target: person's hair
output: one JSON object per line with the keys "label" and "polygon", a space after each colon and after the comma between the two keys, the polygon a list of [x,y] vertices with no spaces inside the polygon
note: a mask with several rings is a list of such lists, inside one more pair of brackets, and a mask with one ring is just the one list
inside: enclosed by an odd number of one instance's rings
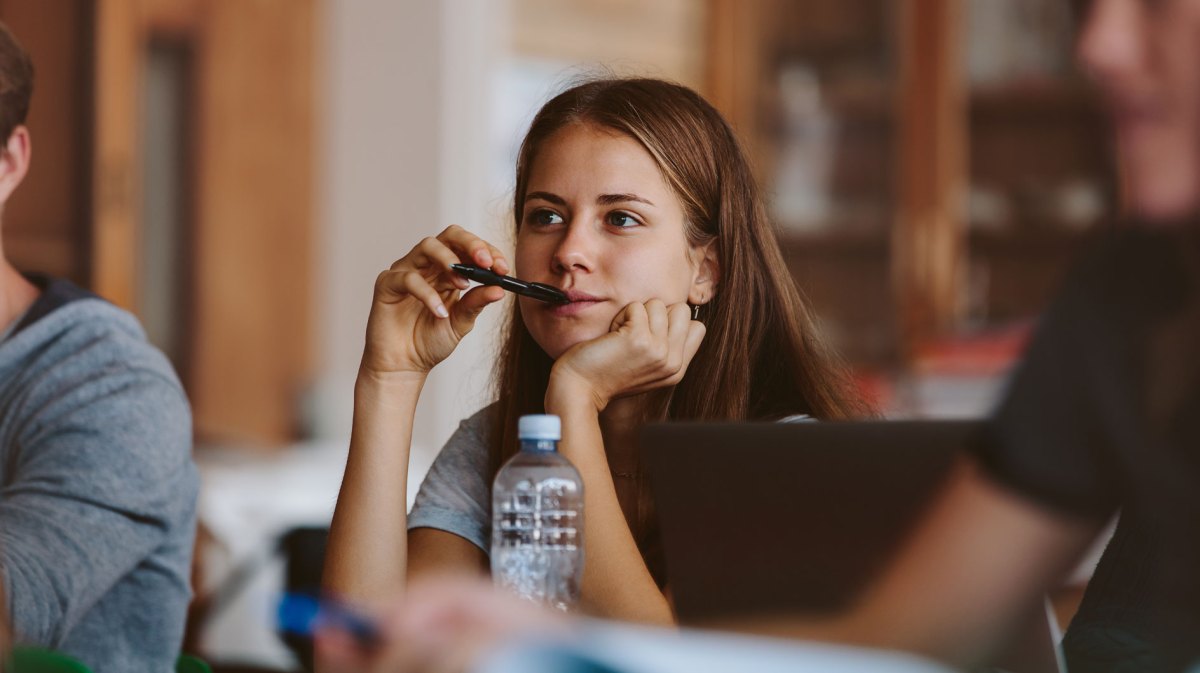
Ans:
{"label": "person's hair", "polygon": [[[587,81],[552,98],[536,115],[517,156],[513,216],[519,229],[531,170],[545,142],[559,130],[572,125],[591,125],[633,138],[647,150],[684,208],[687,240],[693,245],[715,244],[719,263],[714,296],[699,310],[707,332],[684,377],[665,401],[665,417],[674,420],[772,420],[803,413],[819,419],[842,419],[872,413],[855,393],[846,371],[819,339],[813,320],[787,268],[747,160],[731,128],[710,104],[687,87],[659,80],[634,78]],[[553,361],[531,337],[515,304],[501,350],[496,380],[498,400],[490,439],[492,472],[519,450],[516,428],[519,415],[543,413],[545,393]],[[645,557],[654,535],[646,536],[648,525],[639,512],[634,532]]]}
{"label": "person's hair", "polygon": [[17,127],[25,123],[33,90],[34,73],[30,57],[4,23],[0,21],[0,142],[6,142]]}

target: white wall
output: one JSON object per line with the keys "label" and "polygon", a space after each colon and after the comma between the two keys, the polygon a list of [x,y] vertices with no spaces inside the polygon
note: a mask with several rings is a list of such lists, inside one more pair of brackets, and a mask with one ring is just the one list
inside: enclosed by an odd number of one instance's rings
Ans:
{"label": "white wall", "polygon": [[[492,70],[504,46],[505,3],[491,0],[330,0],[326,7],[324,108],[317,260],[320,371],[313,400],[312,420],[317,436],[330,439],[349,438],[353,388],[375,276],[422,239],[453,223],[493,236],[502,229],[494,223],[495,200],[487,191],[487,146]],[[461,419],[486,401],[494,314],[463,343],[453,357],[436,369],[423,393],[414,440],[414,468],[425,464]]]}

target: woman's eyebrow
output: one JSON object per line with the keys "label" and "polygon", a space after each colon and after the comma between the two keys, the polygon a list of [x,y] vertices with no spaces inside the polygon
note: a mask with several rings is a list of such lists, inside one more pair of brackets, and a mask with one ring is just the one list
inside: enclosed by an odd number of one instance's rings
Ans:
{"label": "woman's eyebrow", "polygon": [[538,191],[526,193],[525,201],[528,201],[536,199],[545,201],[558,206],[564,207],[567,205],[565,199],[553,193]]}
{"label": "woman's eyebrow", "polygon": [[623,202],[637,202],[652,206],[655,206],[652,202],[635,194],[629,193],[622,193],[620,194],[603,194],[597,197],[597,204],[602,205],[610,205]]}
{"label": "woman's eyebrow", "polygon": [[[596,202],[600,205],[609,205],[626,202],[637,202],[652,206],[656,205],[649,200],[632,193],[615,193],[613,194],[602,194],[597,197]],[[555,205],[563,207],[567,205],[565,199],[553,193],[541,191],[533,191],[526,194],[525,201],[542,200]]]}

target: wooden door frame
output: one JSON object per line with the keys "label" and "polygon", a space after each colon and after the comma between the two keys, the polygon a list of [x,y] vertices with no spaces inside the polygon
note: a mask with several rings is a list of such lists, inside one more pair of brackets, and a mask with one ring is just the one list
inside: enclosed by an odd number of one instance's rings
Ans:
{"label": "wooden door frame", "polygon": [[186,188],[192,196],[188,253],[192,294],[188,307],[187,383],[197,435],[221,441],[270,447],[288,444],[299,435],[300,397],[313,375],[314,331],[312,290],[316,160],[315,30],[320,0],[95,0],[95,141],[93,163],[92,288],[135,314],[139,303],[139,247],[143,232],[140,115],[147,47],[156,40],[186,45],[195,56],[193,126],[189,135],[195,165]]}
{"label": "wooden door frame", "polygon": [[902,363],[910,363],[923,342],[953,329],[960,323],[967,252],[964,212],[968,177],[968,121],[965,77],[958,28],[962,24],[963,0],[903,0],[896,4],[900,71],[897,102],[898,146],[896,171],[897,206],[892,235],[892,277],[896,303]]}

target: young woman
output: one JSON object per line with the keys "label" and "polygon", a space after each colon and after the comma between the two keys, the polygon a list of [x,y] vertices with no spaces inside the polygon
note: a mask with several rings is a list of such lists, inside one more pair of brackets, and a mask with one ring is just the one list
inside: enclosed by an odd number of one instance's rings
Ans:
{"label": "young woman", "polygon": [[[818,341],[811,318],[786,269],[745,158],[729,126],[708,103],[688,88],[651,79],[610,79],[580,84],[550,100],[536,116],[518,155],[513,215],[516,223],[515,264],[489,243],[454,225],[420,244],[378,277],[355,396],[355,415],[349,458],[331,532],[325,577],[326,589],[356,601],[397,595],[409,578],[434,571],[487,572],[491,480],[499,466],[517,450],[516,421],[523,413],[554,413],[562,418],[561,452],[577,466],[585,483],[587,553],[582,588],[582,608],[595,615],[656,623],[671,623],[649,502],[639,470],[634,431],[643,422],[661,419],[782,419],[802,415],[823,419],[847,418],[862,411],[843,374]],[[572,301],[559,307],[521,297],[513,310],[497,371],[497,402],[463,422],[434,464],[410,517],[405,512],[409,445],[417,400],[427,373],[452,352],[483,309],[504,297],[499,287],[472,288],[449,267],[461,261],[561,288]]]}

